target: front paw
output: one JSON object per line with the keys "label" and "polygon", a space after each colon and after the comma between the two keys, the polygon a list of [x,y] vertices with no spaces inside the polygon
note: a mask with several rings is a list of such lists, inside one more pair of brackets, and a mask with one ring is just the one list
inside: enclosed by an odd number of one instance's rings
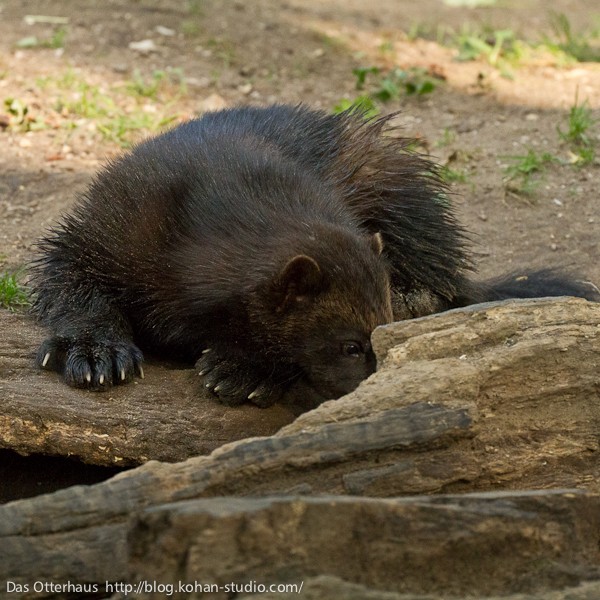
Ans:
{"label": "front paw", "polygon": [[55,336],[44,341],[37,353],[36,360],[37,366],[44,369],[53,370],[63,374],[66,383],[73,387],[84,388],[97,391],[106,390],[113,385],[126,383],[132,381],[136,375],[143,378],[143,371],[142,367],[143,357],[141,352],[132,342],[79,338],[64,336]]}
{"label": "front paw", "polygon": [[223,357],[213,350],[205,350],[196,364],[199,375],[203,377],[204,386],[215,394],[221,403],[230,406],[237,406],[247,402],[251,402],[260,407],[269,407],[279,400],[283,393],[283,387],[271,378],[262,378],[253,366],[227,358]]}

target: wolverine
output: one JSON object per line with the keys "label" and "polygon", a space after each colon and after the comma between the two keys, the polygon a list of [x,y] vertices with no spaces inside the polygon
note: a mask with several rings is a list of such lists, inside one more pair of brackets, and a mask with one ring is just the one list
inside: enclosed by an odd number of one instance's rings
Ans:
{"label": "wolverine", "polygon": [[479,283],[469,278],[473,266],[468,235],[455,218],[438,166],[413,150],[413,140],[399,136],[390,116],[370,120],[354,110],[335,115],[301,106],[239,107],[207,114],[143,142],[109,164],[98,174],[71,212],[39,242],[40,253],[32,266],[33,312],[52,333],[37,352],[37,365],[62,373],[67,384],[99,391],[143,377],[143,351],[196,364],[205,384],[222,403],[233,406],[249,401],[261,406],[273,405],[295,381],[303,380],[325,398],[335,398],[351,391],[376,368],[369,335],[377,325],[488,300],[549,295],[575,295],[597,300],[597,294],[582,283],[549,269]]}

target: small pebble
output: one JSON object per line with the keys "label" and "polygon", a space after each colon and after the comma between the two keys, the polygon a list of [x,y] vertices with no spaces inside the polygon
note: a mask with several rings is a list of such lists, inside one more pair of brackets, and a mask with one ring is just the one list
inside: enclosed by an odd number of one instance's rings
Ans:
{"label": "small pebble", "polygon": [[137,51],[143,54],[149,54],[158,50],[158,48],[152,39],[146,39],[137,42],[133,42],[129,43],[129,49]]}
{"label": "small pebble", "polygon": [[176,32],[172,29],[159,25],[155,27],[155,31],[159,34],[165,36],[174,36]]}

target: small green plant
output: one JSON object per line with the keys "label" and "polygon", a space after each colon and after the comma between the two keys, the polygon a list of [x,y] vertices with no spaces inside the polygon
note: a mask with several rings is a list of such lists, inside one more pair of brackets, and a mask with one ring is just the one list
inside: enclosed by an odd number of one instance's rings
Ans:
{"label": "small green plant", "polygon": [[199,35],[201,31],[200,25],[194,20],[190,19],[182,20],[181,27],[181,31],[185,37],[194,37]]}
{"label": "small green plant", "polygon": [[55,106],[57,112],[68,113],[75,116],[83,117],[89,119],[95,119],[109,115],[117,111],[116,105],[112,97],[95,85],[92,85],[83,80],[79,80],[73,88],[73,92],[64,97],[59,98]]}
{"label": "small green plant", "polygon": [[559,127],[557,129],[560,137],[570,145],[574,158],[571,162],[576,165],[581,166],[593,162],[595,158],[595,154],[594,141],[590,134],[590,129],[594,126],[597,121],[594,117],[591,109],[587,100],[580,104],[576,96],[575,103],[571,108],[567,120],[567,129],[564,130]]}
{"label": "small green plant", "polygon": [[202,16],[204,12],[203,1],[201,0],[188,0],[188,10],[189,14],[198,16]]}
{"label": "small green plant", "polygon": [[513,162],[513,164],[506,167],[505,172],[509,178],[514,178],[518,176],[529,176],[542,170],[548,163],[557,162],[557,158],[547,152],[539,154],[532,149],[529,149],[526,155],[521,155],[509,157]]}
{"label": "small green plant", "polygon": [[44,39],[40,39],[36,36],[29,36],[22,38],[16,42],[16,47],[23,49],[46,48],[55,49],[64,47],[64,44],[67,33],[67,29],[64,27],[59,27],[54,32],[50,38]]}
{"label": "small green plant", "polygon": [[457,135],[455,131],[449,128],[445,128],[442,135],[440,139],[435,142],[435,147],[441,148],[449,145],[453,143],[456,139]]}
{"label": "small green plant", "polygon": [[582,104],[578,104],[578,98],[576,98],[575,103],[571,108],[568,117],[568,129],[564,132],[559,126],[558,131],[561,138],[569,143],[577,145],[590,146],[592,142],[590,137],[588,131],[595,121],[592,115],[592,111],[589,107],[587,100]]}
{"label": "small green plant", "polygon": [[434,41],[441,45],[447,43],[449,39],[455,37],[455,34],[451,27],[441,24],[434,26],[420,22],[413,22],[406,33],[408,40],[413,41],[420,38]]}
{"label": "small green plant", "polygon": [[360,90],[364,89],[368,75],[373,74],[378,75],[380,72],[380,68],[373,66],[368,67],[358,67],[353,69],[352,72],[356,79],[356,89]]}
{"label": "small green plant", "polygon": [[188,0],[187,5],[187,11],[189,18],[184,19],[181,24],[181,32],[187,37],[194,37],[200,34],[202,28],[200,20],[204,15],[203,0]]}
{"label": "small green plant", "polygon": [[427,71],[422,68],[414,67],[409,69],[403,69],[395,68],[388,73],[380,80],[378,88],[372,93],[376,98],[384,102],[398,98],[403,91],[407,95],[424,95],[433,92],[436,86],[434,79],[428,75]]}
{"label": "small green plant", "polygon": [[64,47],[64,43],[67,35],[67,29],[64,27],[59,27],[54,33],[51,38],[47,42],[47,47],[55,49]]}
{"label": "small green plant", "polygon": [[467,170],[462,170],[454,169],[446,165],[440,168],[440,175],[442,179],[448,183],[466,183],[468,178]]}
{"label": "small green plant", "polygon": [[187,91],[184,74],[182,68],[173,68],[169,67],[165,70],[154,70],[149,77],[144,77],[140,71],[136,69],[133,74],[132,80],[127,83],[127,89],[133,96],[140,96],[145,98],[158,99],[159,93],[171,86],[178,85],[180,94],[185,94]]}
{"label": "small green plant", "polygon": [[36,80],[36,85],[42,89],[46,89],[54,86],[61,89],[76,90],[83,80],[74,68],[67,68],[60,76],[56,77],[47,76],[43,77],[38,77]]}
{"label": "small green plant", "polygon": [[391,53],[394,51],[394,45],[393,41],[389,40],[384,40],[379,46],[379,50],[382,54]]}
{"label": "small green plant", "polygon": [[236,62],[236,50],[234,44],[230,41],[226,39],[218,37],[210,38],[206,43],[207,48],[213,53],[213,55],[222,61],[223,65],[227,68],[231,67]]}
{"label": "small green plant", "polygon": [[377,116],[381,112],[376,106],[372,98],[366,95],[362,95],[352,100],[345,98],[341,100],[334,106],[333,111],[335,115],[346,111],[355,111],[360,113],[367,119]]}
{"label": "small green plant", "polygon": [[4,106],[10,116],[19,124],[23,123],[25,120],[29,111],[28,106],[20,100],[16,98],[10,98],[4,99]]}
{"label": "small green plant", "polygon": [[428,24],[418,21],[416,21],[410,24],[408,31],[406,33],[407,39],[410,41],[414,41],[419,38],[428,39],[431,37],[432,27]]}
{"label": "small green plant", "polygon": [[356,67],[352,72],[355,78],[356,90],[366,91],[353,101],[344,99],[335,109],[343,105],[347,108],[351,104],[359,102],[363,106],[367,105],[368,111],[376,110],[375,100],[385,102],[399,98],[402,94],[411,95],[422,95],[430,93],[436,88],[436,80],[429,75],[425,69],[419,68],[402,69],[396,68],[384,73],[376,66]]}
{"label": "small green plant", "polygon": [[0,274],[0,306],[13,311],[28,306],[29,302],[27,294],[25,290],[20,284],[18,280],[18,273],[9,273],[8,272]]}
{"label": "small green plant", "polygon": [[132,93],[143,97],[147,97],[155,99],[163,81],[167,78],[167,72],[160,70],[155,70],[149,78],[144,78],[139,69],[134,69],[133,78],[127,85],[128,90]]}
{"label": "small green plant", "polygon": [[[66,129],[88,124],[106,139],[127,147],[138,137],[141,131],[156,131],[175,120],[178,116],[168,114],[167,110],[187,92],[182,69],[170,68],[164,71],[154,71],[150,77],[145,78],[136,70],[131,82],[107,87],[96,85],[84,78],[75,69],[69,69],[59,76],[38,78],[35,84],[54,98],[53,109],[62,116],[62,127]],[[17,104],[13,109],[17,111],[21,108]]]}
{"label": "small green plant", "polygon": [[591,40],[598,37],[597,32],[591,32],[578,34],[573,31],[571,24],[567,16],[563,13],[551,13],[551,26],[555,35],[560,39],[557,43],[546,39],[546,44],[550,46],[555,46],[576,60],[582,62],[589,62],[600,61],[600,44],[592,45]]}
{"label": "small green plant", "polygon": [[104,138],[108,140],[113,141],[123,146],[129,146],[131,141],[131,134],[137,131],[144,130],[155,131],[160,129],[171,123],[175,120],[174,116],[162,118],[146,113],[141,112],[125,115],[116,115],[97,123],[97,128]]}
{"label": "small green plant", "polygon": [[432,92],[435,88],[436,83],[425,69],[415,68],[404,70],[396,68],[384,73],[377,66],[355,67],[352,71],[355,78],[356,89],[365,92],[353,99],[343,98],[332,108],[335,114],[348,110],[355,110],[361,112],[367,119],[381,113],[376,101],[383,102],[399,98],[402,93],[409,95],[413,94],[420,95]]}
{"label": "small green plant", "polygon": [[470,61],[480,59],[486,60],[490,65],[499,69],[502,75],[508,78],[512,78],[510,67],[516,64],[522,57],[527,44],[516,39],[514,32],[508,29],[498,30],[485,29],[479,32],[474,32],[468,29],[463,29],[454,39],[454,43],[458,48],[459,52],[456,61]]}
{"label": "small green plant", "polygon": [[573,158],[572,163],[577,166],[585,166],[595,161],[596,155],[595,149],[591,147],[579,147],[573,154]]}
{"label": "small green plant", "polygon": [[328,35],[327,33],[314,31],[313,33],[314,39],[324,47],[327,48],[344,50],[348,48],[347,47],[344,41],[339,37],[335,35]]}
{"label": "small green plant", "polygon": [[4,99],[4,106],[9,118],[9,125],[12,130],[23,132],[33,131],[42,129],[46,126],[43,121],[37,117],[30,115],[29,106],[19,99],[11,97]]}
{"label": "small green plant", "polygon": [[459,54],[456,60],[463,61],[473,60],[484,57],[492,66],[498,66],[500,59],[509,56],[514,53],[515,37],[513,30],[493,30],[476,33],[465,30],[458,35],[456,40],[459,50]]}
{"label": "small green plant", "polygon": [[507,157],[513,162],[505,168],[506,182],[507,186],[510,190],[523,195],[531,195],[542,181],[538,178],[534,178],[534,174],[541,173],[548,164],[558,162],[557,158],[548,152],[538,153],[534,149],[529,149],[527,154]]}
{"label": "small green plant", "polygon": [[532,60],[553,58],[558,65],[570,64],[574,61],[600,61],[600,25],[580,33],[574,32],[568,17],[560,13],[551,13],[550,23],[553,34],[543,36],[541,40],[536,42],[519,39],[512,29],[494,29],[488,26],[475,29],[471,26],[465,26],[459,31],[446,26],[433,27],[418,22],[411,25],[407,33],[407,39],[412,40],[419,38],[434,40],[439,44],[458,48],[457,61],[485,60],[499,70],[504,77],[512,77],[511,68]]}

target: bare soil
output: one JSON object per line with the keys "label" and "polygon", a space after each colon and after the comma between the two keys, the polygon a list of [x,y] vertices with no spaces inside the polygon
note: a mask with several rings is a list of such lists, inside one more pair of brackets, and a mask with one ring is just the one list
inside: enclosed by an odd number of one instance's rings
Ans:
{"label": "bare soil", "polygon": [[[454,201],[461,220],[473,233],[482,278],[526,266],[559,265],[578,270],[585,278],[600,285],[597,177],[600,171],[599,159],[583,167],[554,163],[538,176],[539,184],[531,195],[520,194],[503,170],[513,156],[526,154],[529,149],[553,154],[566,163],[572,158],[569,147],[558,135],[576,98],[594,108],[594,117],[600,118],[600,63],[561,64],[544,54],[511,68],[510,78],[484,60],[456,62],[457,49],[435,43],[435,32],[465,27],[513,30],[519,38],[535,42],[550,32],[550,12],[543,0],[502,1],[502,8],[452,8],[439,0],[366,2],[359,0],[218,1],[214,0],[152,0],[126,1],[39,0],[33,3],[0,0],[0,271],[21,270],[34,255],[35,242],[72,203],[104,161],[167,123],[173,124],[207,110],[239,104],[304,103],[330,111],[342,99],[358,96],[353,68],[375,65],[382,69],[422,67],[437,77],[435,91],[426,95],[405,95],[380,105],[382,112],[402,111],[398,119],[406,135],[418,138],[422,149],[465,176],[465,181],[453,183]],[[567,15],[575,32],[588,29],[600,13],[595,0],[556,0],[551,9]],[[27,489],[35,475],[11,491],[11,497],[36,493]],[[65,18],[65,23],[47,23],[48,19],[26,19],[30,14]],[[150,51],[135,50],[129,44],[152,39]],[[408,36],[417,28],[431,39]],[[598,144],[598,126],[589,135]],[[63,467],[52,467],[52,478]]]}
{"label": "bare soil", "polygon": [[[0,136],[0,254],[4,270],[21,267],[32,257],[34,240],[67,208],[107,157],[121,151],[121,144],[102,135],[93,112],[71,106],[84,94],[82,85],[114,100],[110,116],[148,114],[176,122],[208,109],[243,103],[302,102],[329,110],[343,98],[357,97],[353,67],[377,65],[381,68],[422,66],[441,78],[432,94],[399,97],[380,106],[384,113],[399,110],[406,135],[419,137],[424,149],[466,176],[466,181],[453,184],[457,209],[463,222],[473,232],[482,277],[527,265],[561,265],[577,269],[596,284],[600,282],[597,181],[599,160],[582,167],[555,163],[539,176],[540,183],[531,195],[516,193],[503,170],[513,156],[547,151],[567,162],[572,155],[558,134],[577,95],[580,104],[586,100],[600,117],[600,63],[560,64],[546,57],[532,59],[512,69],[510,79],[486,61],[456,62],[457,50],[406,33],[413,29],[431,33],[460,27],[510,29],[521,39],[535,42],[551,32],[549,8],[540,0],[498,3],[503,7],[469,9],[451,7],[438,0],[423,0],[418,3],[390,0],[368,3],[357,0],[309,0],[229,2],[160,0],[92,2],[58,0],[27,3],[5,0],[0,5],[0,122],[4,126]],[[551,4],[553,12],[566,14],[574,31],[585,30],[600,13],[594,0],[560,0]],[[127,95],[126,90],[134,80],[152,83],[157,72],[168,74],[155,95]],[[67,18],[67,24],[29,23],[25,17],[32,14]],[[29,110],[22,123],[8,108],[15,99]],[[129,43],[152,39],[155,49],[146,53],[129,47]],[[143,126],[127,133],[129,143],[146,136],[152,129]],[[39,42],[33,47],[20,47],[21,41],[34,35]],[[47,47],[63,29],[64,36],[59,48]],[[598,142],[598,127],[591,135]]]}

